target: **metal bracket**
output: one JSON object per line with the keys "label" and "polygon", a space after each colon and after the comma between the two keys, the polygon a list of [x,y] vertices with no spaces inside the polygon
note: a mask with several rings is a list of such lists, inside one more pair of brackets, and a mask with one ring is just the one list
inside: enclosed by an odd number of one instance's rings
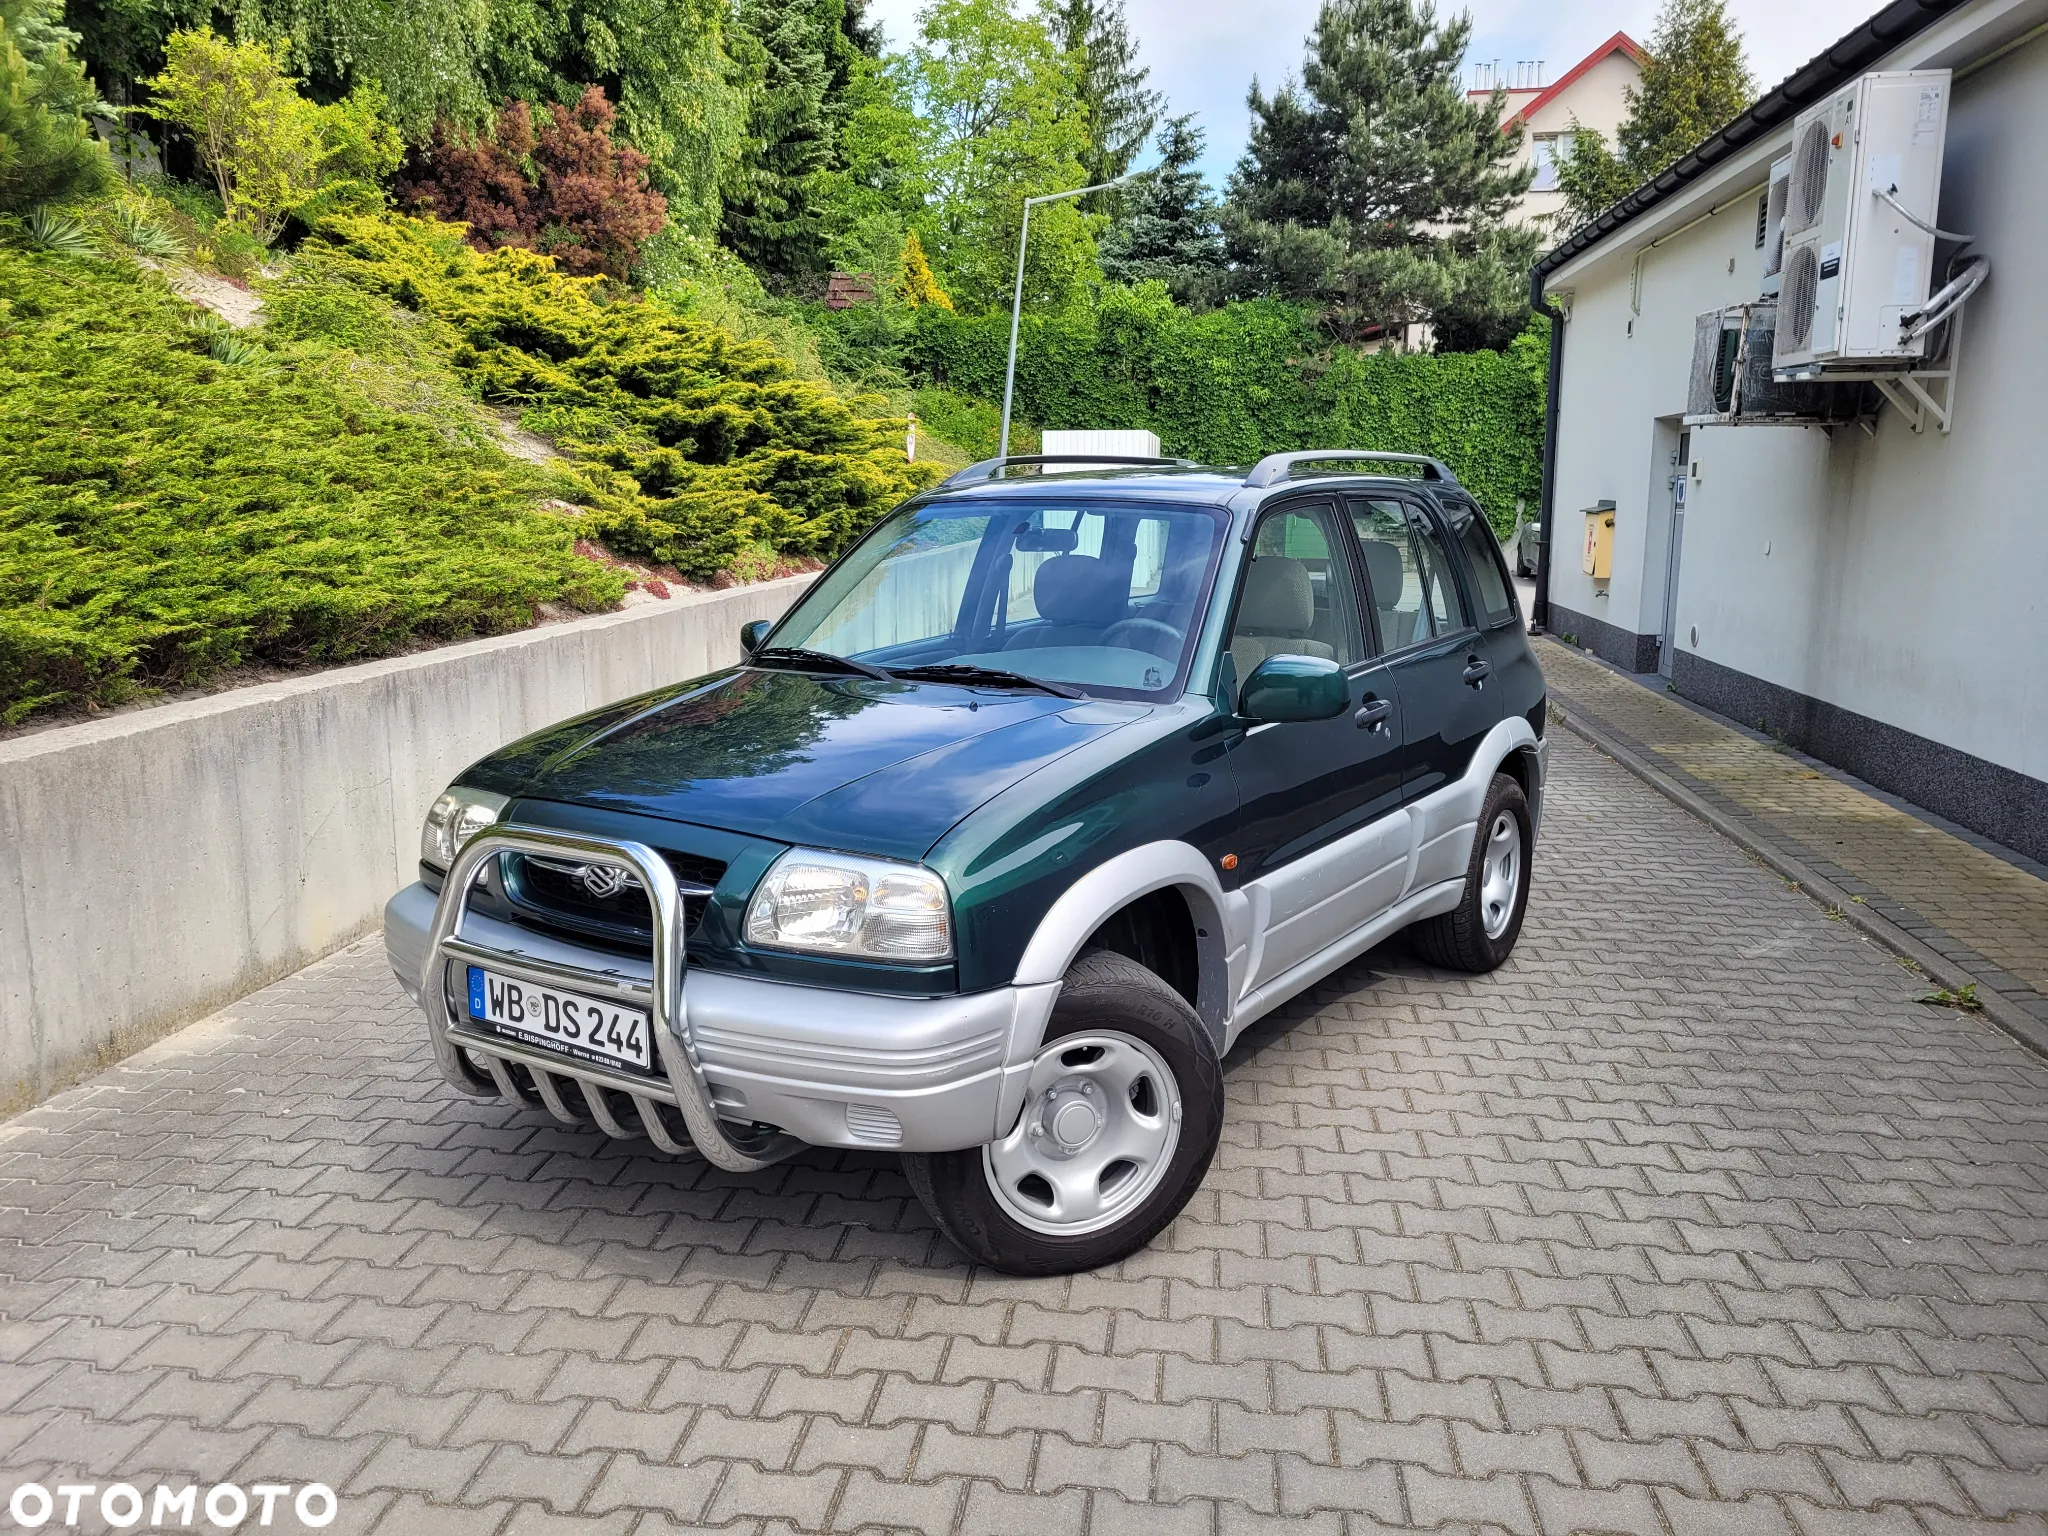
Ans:
{"label": "metal bracket", "polygon": [[[1827,381],[1872,383],[1916,435],[1924,433],[1931,420],[1945,436],[1953,430],[1965,306],[1948,319],[1949,333],[1945,355],[1940,366],[1892,372],[1875,371],[1837,372],[1830,370],[1823,376]],[[1940,385],[1939,392],[1928,388],[1929,384]]]}

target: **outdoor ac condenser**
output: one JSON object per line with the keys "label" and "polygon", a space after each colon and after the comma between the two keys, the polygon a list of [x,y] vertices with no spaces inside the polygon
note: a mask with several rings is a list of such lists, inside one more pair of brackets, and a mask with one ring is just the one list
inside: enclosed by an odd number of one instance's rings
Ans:
{"label": "outdoor ac condenser", "polygon": [[1707,312],[1698,316],[1686,411],[1682,419],[1685,426],[1791,423],[1841,424],[1874,414],[1875,403],[1867,384],[1843,381],[1780,381],[1773,371],[1774,338],[1782,317],[1778,304],[1765,300]]}
{"label": "outdoor ac condenser", "polygon": [[1761,242],[1764,250],[1764,264],[1761,294],[1768,298],[1779,295],[1782,284],[1786,208],[1788,204],[1792,159],[1788,155],[1773,164],[1760,221]]}
{"label": "outdoor ac condenser", "polygon": [[1779,374],[1813,378],[1831,369],[1899,368],[1924,357],[1926,339],[1903,340],[1902,318],[1923,306],[1929,294],[1951,76],[1948,70],[1867,73],[1795,119],[1784,223],[1779,322],[1773,364]]}

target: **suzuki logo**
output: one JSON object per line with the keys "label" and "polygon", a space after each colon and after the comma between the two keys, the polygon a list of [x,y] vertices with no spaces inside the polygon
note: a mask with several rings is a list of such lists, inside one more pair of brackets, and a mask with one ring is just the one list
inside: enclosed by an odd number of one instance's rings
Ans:
{"label": "suzuki logo", "polygon": [[589,895],[600,900],[617,896],[622,889],[639,884],[629,873],[614,866],[598,864],[583,865],[577,875],[578,880]]}

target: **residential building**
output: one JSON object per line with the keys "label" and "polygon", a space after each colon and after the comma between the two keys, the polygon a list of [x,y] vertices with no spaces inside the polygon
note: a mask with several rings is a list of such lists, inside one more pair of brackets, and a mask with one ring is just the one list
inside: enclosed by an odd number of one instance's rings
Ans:
{"label": "residential building", "polygon": [[1640,83],[1644,50],[1624,32],[1617,32],[1550,83],[1541,85],[1542,65],[1525,62],[1504,75],[1497,66],[1481,66],[1474,77],[1484,84],[1468,94],[1482,100],[1498,85],[1504,90],[1503,130],[1519,125],[1524,134],[1516,165],[1534,165],[1535,177],[1520,204],[1517,217],[1524,222],[1555,219],[1564,210],[1564,198],[1557,185],[1557,164],[1569,149],[1572,132],[1581,127],[1597,131],[1612,144],[1628,112],[1627,91]]}
{"label": "residential building", "polygon": [[[2048,0],[1895,0],[1650,184],[1635,191],[1539,260],[1531,289],[1557,307],[1537,621],[1632,673],[1663,673],[1677,693],[2037,859],[2048,859],[2048,532],[2039,460],[2041,381],[2048,358],[2048,202],[2041,145],[2048,142]],[[1847,423],[1688,420],[1699,316],[1757,299],[1766,286],[1773,164],[1790,164],[1797,116],[1874,71],[1951,70],[1921,94],[1921,124],[1933,133],[1929,104],[1946,109],[1945,141],[1926,177],[1939,205],[1926,222],[1971,236],[1963,251],[1988,258],[1993,271],[1912,378],[1949,416],[1918,409],[1899,375]],[[1887,262],[1882,283],[1910,326],[1928,287],[1958,273],[1956,242],[1943,240],[1923,266]],[[1885,198],[1877,160],[1865,178],[1841,177],[1842,198]],[[1796,311],[1787,266],[1786,326],[1834,301],[1832,287]],[[1875,202],[1866,216],[1896,241],[1916,238]]]}

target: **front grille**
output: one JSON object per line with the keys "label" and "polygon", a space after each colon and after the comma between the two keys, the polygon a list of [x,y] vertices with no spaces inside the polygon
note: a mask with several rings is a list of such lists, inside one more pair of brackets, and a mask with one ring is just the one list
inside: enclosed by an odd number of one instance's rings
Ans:
{"label": "front grille", "polygon": [[[500,876],[514,919],[582,938],[592,938],[635,954],[652,954],[652,907],[640,882],[615,866],[526,854],[508,854],[501,857]],[[726,867],[722,861],[685,853],[662,851],[662,856],[675,876],[683,902],[685,933],[694,932]]]}

